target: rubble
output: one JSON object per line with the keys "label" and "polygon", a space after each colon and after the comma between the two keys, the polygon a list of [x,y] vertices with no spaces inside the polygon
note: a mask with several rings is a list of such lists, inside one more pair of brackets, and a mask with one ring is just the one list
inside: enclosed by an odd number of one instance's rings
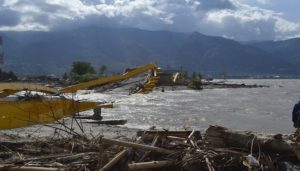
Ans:
{"label": "rubble", "polygon": [[271,171],[282,170],[297,170],[300,164],[299,155],[300,144],[296,134],[291,136],[277,135],[258,135],[251,132],[245,132],[232,130],[221,126],[210,126],[203,135],[197,130],[181,131],[157,130],[139,131],[134,139],[125,138],[121,139],[113,139],[100,136],[95,137],[77,136],[79,135],[61,138],[51,138],[34,140],[21,140],[17,137],[9,136],[1,137],[0,142],[0,170],[42,170],[46,171],[59,170],[99,170],[103,171],[114,170],[155,170],[194,171],[199,170],[216,171],[249,170],[267,170]]}

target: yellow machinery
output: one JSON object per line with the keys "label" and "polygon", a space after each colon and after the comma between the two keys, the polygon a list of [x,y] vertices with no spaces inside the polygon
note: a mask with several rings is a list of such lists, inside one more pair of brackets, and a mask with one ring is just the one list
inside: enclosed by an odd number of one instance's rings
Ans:
{"label": "yellow machinery", "polygon": [[82,111],[88,110],[96,107],[96,102],[80,102],[67,99],[46,99],[33,99],[26,101],[1,101],[0,104],[1,112],[0,125],[0,129],[7,129],[27,126],[36,124],[40,124],[52,122]]}
{"label": "yellow machinery", "polygon": [[[112,104],[97,104],[96,102],[84,101],[85,102],[68,99],[60,96],[65,93],[74,93],[78,90],[123,80],[130,78],[142,73],[150,71],[152,73],[147,82],[143,87],[139,88],[136,92],[141,93],[148,93],[154,88],[158,78],[156,72],[158,67],[154,64],[149,64],[131,70],[131,71],[118,75],[109,76],[86,82],[69,86],[61,89],[57,89],[35,84],[25,83],[0,83],[0,129],[8,129],[28,126],[36,124],[41,124],[56,121],[83,111],[93,109],[98,107],[107,108],[111,108]],[[35,91],[53,95],[48,96],[37,95],[21,98],[13,98],[7,97],[21,91]]]}
{"label": "yellow machinery", "polygon": [[58,92],[58,90],[49,87],[36,84],[26,83],[0,83],[0,98],[3,98],[8,96],[12,94],[14,94],[20,91],[33,91],[46,93],[51,94],[57,94]]}
{"label": "yellow machinery", "polygon": [[[70,93],[75,92],[78,90],[101,85],[118,81],[127,79],[135,76],[142,73],[147,72],[150,70],[152,71],[152,75],[154,75],[150,77],[150,79],[153,77],[157,77],[157,66],[154,64],[149,64],[141,67],[136,68],[130,71],[120,75],[116,75],[105,77],[99,78],[99,79],[74,85],[61,89],[60,92],[65,93]],[[139,92],[147,92],[142,90]],[[153,86],[151,90],[155,87]]]}

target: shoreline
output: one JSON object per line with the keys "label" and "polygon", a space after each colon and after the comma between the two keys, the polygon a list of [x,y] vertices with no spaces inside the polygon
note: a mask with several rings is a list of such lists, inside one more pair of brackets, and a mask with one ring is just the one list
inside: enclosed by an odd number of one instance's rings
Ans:
{"label": "shoreline", "polygon": [[[34,139],[18,137],[7,134],[3,136],[3,131],[0,132],[1,136],[0,146],[0,169],[25,169],[30,170],[34,169],[47,170],[79,170],[83,169],[96,170],[107,170],[112,169],[123,170],[132,169],[137,167],[142,170],[154,168],[161,170],[167,169],[177,171],[185,171],[208,170],[215,168],[212,170],[230,170],[234,169],[245,170],[256,168],[261,168],[275,170],[274,168],[280,168],[284,165],[298,167],[300,159],[300,134],[290,135],[273,134],[261,135],[253,132],[245,131],[239,131],[215,125],[210,125],[204,133],[196,130],[184,130],[180,131],[162,130],[153,129],[149,130],[116,129],[106,128],[108,135],[114,134],[118,136],[110,137],[104,134],[100,134],[93,136],[88,136],[88,134],[78,135],[67,134],[67,136],[57,136],[58,132],[54,132],[54,136]],[[127,136],[122,133],[132,131]],[[136,134],[132,137],[128,137],[132,133]],[[252,141],[252,145],[248,143]]]}

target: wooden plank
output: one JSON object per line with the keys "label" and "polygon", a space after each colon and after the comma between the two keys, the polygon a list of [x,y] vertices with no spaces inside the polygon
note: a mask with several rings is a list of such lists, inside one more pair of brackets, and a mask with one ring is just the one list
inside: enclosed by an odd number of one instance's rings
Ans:
{"label": "wooden plank", "polygon": [[[159,130],[151,130],[147,131],[139,131],[137,132],[137,136],[142,136],[144,134],[151,135],[156,136],[154,135],[169,136],[173,136],[186,138],[193,132],[191,131],[175,131]],[[193,135],[194,135],[197,140],[201,139],[201,132],[199,131],[195,131]]]}
{"label": "wooden plank", "polygon": [[59,168],[55,168],[41,167],[36,167],[20,166],[3,166],[5,167],[0,166],[0,170],[11,171],[65,171],[66,169]]}
{"label": "wooden plank", "polygon": [[131,170],[140,170],[149,169],[160,168],[173,166],[175,165],[174,162],[170,161],[151,161],[153,162],[148,162],[136,163],[128,164],[128,169]]}
{"label": "wooden plank", "polygon": [[126,149],[120,152],[111,160],[104,166],[99,170],[102,171],[106,171],[112,168],[116,163],[120,161],[120,159],[121,159],[128,154],[128,150]]}
{"label": "wooden plank", "polygon": [[174,151],[152,146],[139,144],[131,142],[127,142],[123,141],[110,139],[106,138],[103,138],[101,139],[103,143],[109,144],[113,144],[122,146],[127,147],[131,147],[137,149],[141,149],[147,151],[158,152],[156,153],[170,154],[174,153]]}

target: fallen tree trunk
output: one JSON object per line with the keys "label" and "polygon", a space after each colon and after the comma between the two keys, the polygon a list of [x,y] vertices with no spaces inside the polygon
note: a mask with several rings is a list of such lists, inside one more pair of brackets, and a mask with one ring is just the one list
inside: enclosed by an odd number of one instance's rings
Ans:
{"label": "fallen tree trunk", "polygon": [[299,143],[293,143],[289,140],[285,140],[280,137],[276,138],[268,136],[257,136],[250,132],[235,131],[224,127],[218,126],[210,126],[206,131],[205,137],[207,142],[214,147],[223,148],[233,147],[234,148],[241,148],[249,150],[251,153],[251,150],[256,151],[260,150],[266,152],[277,153],[282,155],[297,156],[298,153],[298,158],[300,161],[299,148],[300,147]]}

